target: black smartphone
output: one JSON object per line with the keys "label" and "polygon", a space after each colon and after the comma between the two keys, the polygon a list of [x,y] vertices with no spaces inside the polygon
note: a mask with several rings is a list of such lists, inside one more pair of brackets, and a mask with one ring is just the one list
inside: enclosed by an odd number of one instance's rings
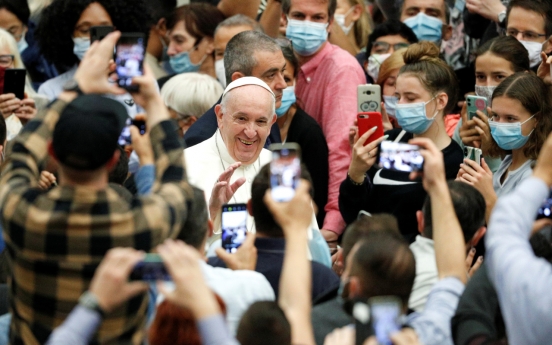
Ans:
{"label": "black smartphone", "polygon": [[247,217],[248,213],[246,204],[241,203],[239,204],[227,204],[223,205],[222,210],[221,224],[222,230],[221,238],[222,242],[222,246],[228,253],[235,253],[245,239],[247,231]]}
{"label": "black smartphone", "polygon": [[294,197],[296,188],[299,182],[301,174],[300,147],[295,143],[287,143],[285,144],[272,144],[269,148],[272,152],[273,157],[270,166],[271,193],[274,200],[281,202],[285,202],[290,200]]}
{"label": "black smartphone", "polygon": [[388,141],[382,141],[378,151],[378,164],[382,169],[386,169],[404,172],[421,171],[423,168],[423,164],[424,160],[422,155],[420,154],[418,146],[398,142]]}
{"label": "black smartphone", "polygon": [[371,322],[378,344],[383,345],[393,345],[390,335],[401,330],[400,317],[402,314],[402,304],[400,299],[395,296],[380,296],[378,297],[373,297],[368,300],[368,303],[370,307]]}
{"label": "black smartphone", "polygon": [[8,69],[5,71],[4,82],[4,87],[3,94],[7,94],[12,93],[20,100],[24,100],[24,93],[26,77],[26,69],[21,69],[15,68],[17,69]]}
{"label": "black smartphone", "polygon": [[101,40],[110,33],[114,31],[115,28],[112,26],[92,26],[90,29],[90,33],[91,43],[93,43],[98,40]]}
{"label": "black smartphone", "polygon": [[166,268],[161,258],[158,254],[147,254],[144,260],[136,264],[132,271],[130,275],[130,280],[137,280],[152,281],[163,280],[168,281],[172,279]]}
{"label": "black smartphone", "polygon": [[131,119],[130,116],[127,120],[126,125],[123,129],[120,135],[118,140],[118,144],[123,147],[131,144],[131,137],[130,128],[131,126],[135,126],[138,128],[141,135],[144,135],[146,131],[146,122],[145,120],[141,120]]}
{"label": "black smartphone", "polygon": [[545,200],[539,209],[537,213],[537,219],[546,218],[552,218],[552,191],[551,191],[548,198]]}
{"label": "black smartphone", "polygon": [[115,51],[115,56],[116,70],[118,78],[118,85],[123,88],[129,91],[138,91],[138,85],[132,85],[132,78],[144,75],[143,74],[143,66],[146,47],[146,42],[144,34],[140,33],[123,33],[116,44]]}

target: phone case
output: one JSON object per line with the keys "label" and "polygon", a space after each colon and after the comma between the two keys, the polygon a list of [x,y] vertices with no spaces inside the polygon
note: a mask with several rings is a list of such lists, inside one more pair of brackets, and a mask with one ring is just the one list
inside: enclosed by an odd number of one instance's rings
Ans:
{"label": "phone case", "polygon": [[357,85],[357,94],[358,112],[381,112],[381,99],[382,101],[381,92],[381,88],[379,85],[371,84],[367,84],[363,85]]}
{"label": "phone case", "polygon": [[482,150],[474,147],[467,146],[465,147],[464,148],[464,155],[465,157],[474,161],[478,164],[481,165]]}
{"label": "phone case", "polygon": [[377,139],[384,135],[384,130],[382,121],[382,117],[381,113],[377,112],[364,112],[357,115],[357,121],[359,133],[359,137],[361,136],[373,127],[377,127],[376,131],[365,141],[364,146]]}
{"label": "phone case", "polygon": [[482,112],[486,115],[487,115],[487,100],[485,97],[469,95],[466,100],[467,104],[467,109],[468,119],[470,120],[477,116],[476,111],[478,110]]}
{"label": "phone case", "polygon": [[91,43],[92,43],[98,40],[101,40],[110,33],[114,31],[114,27],[112,26],[94,26],[90,28]]}
{"label": "phone case", "polygon": [[4,88],[3,93],[5,94],[12,93],[20,100],[24,99],[24,94],[26,73],[26,69],[8,69],[5,71],[4,82]]}

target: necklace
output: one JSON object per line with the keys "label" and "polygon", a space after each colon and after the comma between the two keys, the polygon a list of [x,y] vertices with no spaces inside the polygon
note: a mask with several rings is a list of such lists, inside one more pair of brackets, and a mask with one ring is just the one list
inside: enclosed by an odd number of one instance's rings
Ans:
{"label": "necklace", "polygon": [[[219,158],[223,172],[227,169],[226,168],[222,159],[220,151],[218,144],[218,141],[219,129],[217,129],[217,134],[215,137],[215,142]],[[256,161],[257,163],[258,161],[258,169],[256,170],[253,162],[252,165],[255,177],[260,170],[260,154]],[[247,182],[247,178],[245,175],[245,169],[242,169],[242,172],[243,176],[246,180]],[[234,195],[232,195],[232,199],[234,203],[238,203]]]}

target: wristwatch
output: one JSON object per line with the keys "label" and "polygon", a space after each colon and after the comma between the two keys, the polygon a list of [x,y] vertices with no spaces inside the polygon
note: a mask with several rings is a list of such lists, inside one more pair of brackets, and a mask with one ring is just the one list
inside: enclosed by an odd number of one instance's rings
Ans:
{"label": "wristwatch", "polygon": [[65,91],[72,92],[76,92],[79,96],[84,94],[82,90],[80,88],[76,80],[72,79],[70,79],[64,84],[63,89]]}
{"label": "wristwatch", "polygon": [[78,301],[80,305],[88,309],[98,312],[102,318],[105,316],[105,313],[101,308],[99,304],[98,299],[94,294],[89,291],[85,291],[80,297]]}
{"label": "wristwatch", "polygon": [[506,13],[508,13],[505,11],[501,11],[503,12],[498,13],[498,23],[501,27],[505,28]]}

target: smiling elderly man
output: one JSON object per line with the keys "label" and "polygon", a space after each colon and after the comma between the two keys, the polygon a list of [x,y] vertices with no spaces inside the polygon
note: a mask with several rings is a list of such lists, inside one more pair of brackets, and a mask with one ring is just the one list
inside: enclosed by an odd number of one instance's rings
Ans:
{"label": "smiling elderly man", "polygon": [[[215,109],[219,128],[211,138],[199,144],[184,150],[185,157],[188,168],[188,176],[190,183],[204,190],[208,200],[211,219],[215,219],[223,203],[247,203],[251,196],[251,183],[261,167],[270,162],[271,158],[271,152],[263,148],[271,127],[276,120],[275,109],[275,98],[274,94],[268,85],[260,79],[253,77],[242,77],[229,84],[223,94],[221,104],[217,105]],[[254,231],[253,219],[248,219],[248,231]]]}

